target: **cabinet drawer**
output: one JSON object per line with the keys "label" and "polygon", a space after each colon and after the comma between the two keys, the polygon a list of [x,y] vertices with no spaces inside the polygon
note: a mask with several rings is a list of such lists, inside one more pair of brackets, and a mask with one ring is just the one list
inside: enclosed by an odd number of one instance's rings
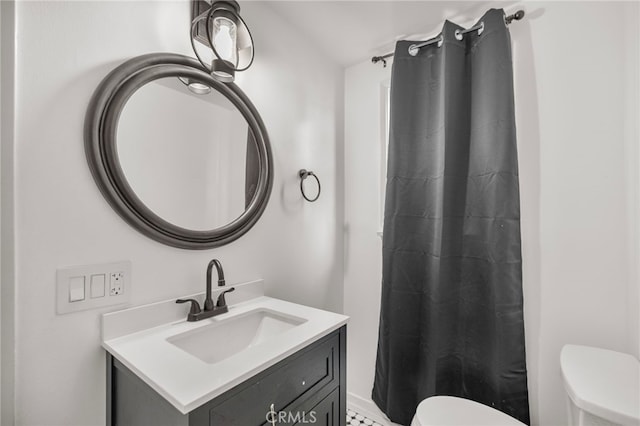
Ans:
{"label": "cabinet drawer", "polygon": [[326,386],[337,387],[339,383],[339,334],[334,334],[328,339],[320,341],[298,355],[286,360],[285,364],[265,376],[251,379],[254,382],[245,387],[239,386],[243,389],[209,408],[209,426],[258,426],[264,424],[272,403],[276,412],[288,407],[294,402],[298,403]]}

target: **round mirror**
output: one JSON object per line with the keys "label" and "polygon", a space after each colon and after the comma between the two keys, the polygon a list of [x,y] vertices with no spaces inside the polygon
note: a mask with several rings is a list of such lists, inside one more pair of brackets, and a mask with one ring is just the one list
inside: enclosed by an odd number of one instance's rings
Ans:
{"label": "round mirror", "polygon": [[221,227],[240,217],[251,200],[246,193],[255,186],[255,182],[247,182],[247,177],[258,177],[258,164],[246,161],[256,149],[248,123],[238,109],[221,92],[213,91],[203,94],[192,93],[178,78],[170,77],[152,81],[139,88],[127,101],[121,113],[116,134],[118,158],[127,181],[138,198],[151,210],[166,221],[184,228],[204,231]]}
{"label": "round mirror", "polygon": [[138,230],[160,242],[181,248],[202,249],[214,247],[230,242],[242,235],[258,220],[265,208],[271,191],[273,177],[270,146],[264,125],[254,106],[236,85],[219,83],[203,70],[198,62],[185,56],[170,54],[151,54],[132,59],[111,72],[97,89],[88,111],[85,126],[85,147],[89,164],[95,179],[106,198],[120,215]]}

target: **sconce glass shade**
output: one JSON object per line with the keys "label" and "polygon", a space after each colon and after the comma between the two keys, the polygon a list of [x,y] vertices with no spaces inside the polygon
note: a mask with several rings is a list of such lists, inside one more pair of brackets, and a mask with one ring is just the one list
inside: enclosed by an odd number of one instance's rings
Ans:
{"label": "sconce glass shade", "polygon": [[236,49],[237,31],[236,23],[231,19],[225,16],[216,16],[212,18],[212,25],[213,33],[211,45],[218,58],[232,63],[234,67],[237,66],[237,53]]}
{"label": "sconce glass shade", "polygon": [[[246,70],[252,64],[254,55],[253,41],[250,32],[239,14],[240,8],[236,0],[216,0],[208,10],[193,19],[191,33],[191,40],[194,51],[199,61],[211,74],[216,79],[223,82],[233,82],[236,72]],[[213,55],[212,62],[204,61],[196,49],[194,41],[196,38],[202,42],[202,37],[196,37],[195,32],[202,23],[206,29],[206,46],[210,48]]]}

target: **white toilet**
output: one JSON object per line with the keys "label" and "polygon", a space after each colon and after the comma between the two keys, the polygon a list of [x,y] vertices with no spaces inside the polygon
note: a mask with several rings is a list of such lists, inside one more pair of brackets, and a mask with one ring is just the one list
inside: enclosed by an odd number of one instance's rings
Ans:
{"label": "white toilet", "polygon": [[467,426],[471,425],[478,426],[525,426],[523,423],[497,410],[479,403],[463,398],[447,396],[433,396],[422,401],[417,408],[416,413],[410,426]]}
{"label": "white toilet", "polygon": [[583,426],[640,425],[640,363],[636,358],[630,355],[613,351],[585,346],[573,345],[565,345],[561,351],[560,364],[565,387],[568,397],[569,424]]}

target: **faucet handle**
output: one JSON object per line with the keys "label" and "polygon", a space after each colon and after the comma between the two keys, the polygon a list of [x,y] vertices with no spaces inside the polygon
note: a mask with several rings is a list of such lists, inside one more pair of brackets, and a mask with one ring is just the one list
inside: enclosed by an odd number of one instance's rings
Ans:
{"label": "faucet handle", "polygon": [[217,300],[216,307],[225,307],[226,305],[225,294],[228,293],[232,292],[236,289],[233,287],[231,289],[224,291],[219,295]]}
{"label": "faucet handle", "polygon": [[201,313],[201,309],[199,304],[197,300],[193,299],[178,299],[177,298],[176,303],[180,304],[184,303],[191,302],[191,305],[189,315],[193,315]]}

